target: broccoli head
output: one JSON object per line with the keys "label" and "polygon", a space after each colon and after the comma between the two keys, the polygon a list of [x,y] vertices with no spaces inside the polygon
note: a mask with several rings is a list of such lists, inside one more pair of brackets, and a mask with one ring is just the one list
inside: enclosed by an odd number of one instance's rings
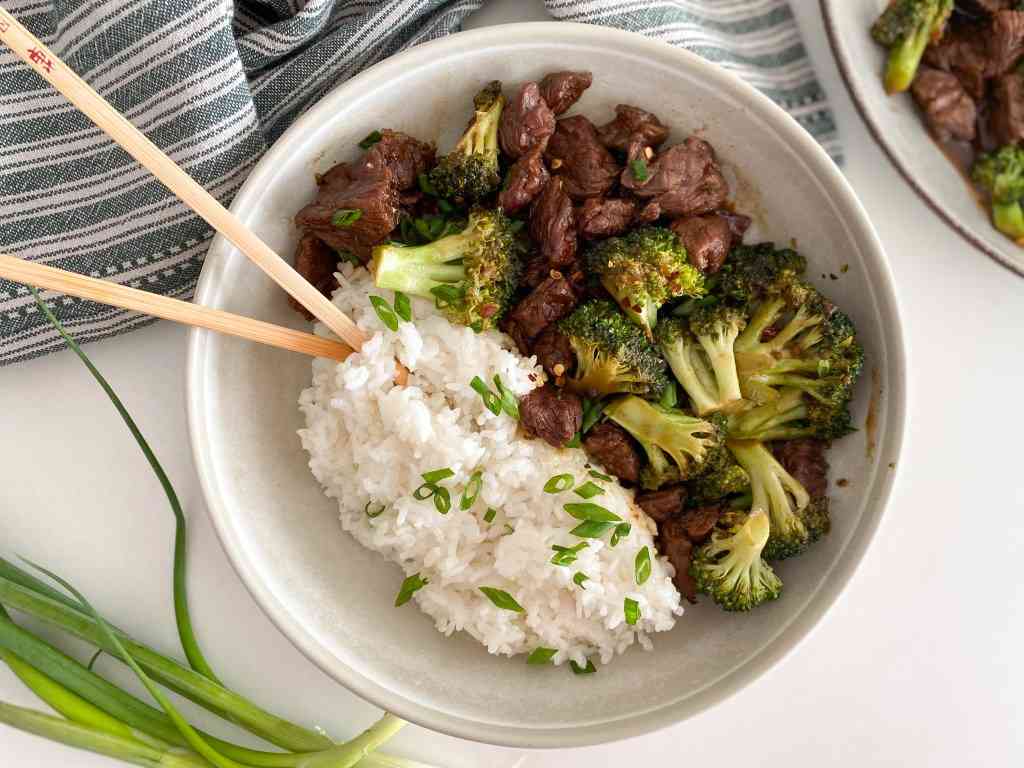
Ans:
{"label": "broccoli head", "polygon": [[648,337],[652,337],[659,309],[669,299],[682,296],[701,296],[705,294],[704,275],[689,263],[686,250],[673,231],[660,227],[642,227],[622,236],[607,238],[593,247],[587,257],[589,267],[628,316],[644,330]]}
{"label": "broccoli head", "polygon": [[939,40],[942,36],[947,22],[953,10],[955,0],[893,0],[870,29],[875,41],[889,50],[884,79],[886,91],[892,93],[905,91],[911,85],[926,47],[930,42]]}
{"label": "broccoli head", "polygon": [[565,387],[588,397],[620,393],[635,393],[657,398],[662,395],[668,383],[664,361],[642,331],[625,317],[613,301],[606,300],[593,300],[579,306],[573,313],[559,322],[558,329],[570,342],[576,358],[575,374],[566,378]]}
{"label": "broccoli head", "polygon": [[747,323],[743,311],[720,303],[695,309],[689,316],[688,321],[681,318],[668,318],[658,325],[657,340],[664,356],[677,379],[687,393],[697,413],[702,415],[725,408],[742,398],[734,351],[734,342]]}
{"label": "broccoli head", "polygon": [[[686,502],[690,506],[702,506],[716,503],[728,498],[750,493],[750,479],[748,474],[736,461],[732,454],[726,451],[724,460],[717,466],[691,482]],[[746,509],[750,506],[748,502]]]}
{"label": "broccoli head", "polygon": [[773,243],[766,242],[753,245],[739,245],[731,251],[728,259],[716,277],[716,294],[727,303],[738,306],[746,306],[769,293],[777,293],[780,285],[802,275],[806,269],[806,259],[793,249],[776,249]]}
{"label": "broccoli head", "polygon": [[1020,203],[1024,195],[1024,148],[1010,143],[993,153],[984,154],[976,162],[972,170],[972,179],[989,192],[991,204],[991,214],[994,226],[1000,231],[1015,240],[1024,241],[1024,212]]}
{"label": "broccoli head", "polygon": [[494,327],[508,305],[516,287],[521,266],[519,242],[511,220],[499,211],[476,209],[471,213],[466,227],[462,232],[451,234],[424,245],[414,246],[386,243],[373,249],[373,271],[375,284],[379,287],[432,299],[451,322],[467,325],[479,331]]}
{"label": "broccoli head", "polygon": [[707,542],[694,550],[689,571],[698,591],[708,595],[722,608],[729,611],[748,611],[760,604],[778,598],[782,589],[782,582],[761,555],[769,538],[770,525],[766,512],[755,507],[749,514],[736,511],[723,514]]}
{"label": "broccoli head", "polygon": [[498,129],[505,99],[501,92],[501,82],[493,81],[477,94],[474,100],[475,114],[469,126],[451,153],[441,158],[429,174],[429,179],[440,197],[450,199],[459,204],[474,203],[482,200],[499,188],[501,181],[499,158]]}
{"label": "broccoli head", "polygon": [[648,488],[655,488],[681,480],[694,478],[721,465],[725,460],[723,420],[713,417],[707,420],[698,418],[678,409],[666,408],[635,396],[627,396],[617,399],[605,407],[604,415],[628,431],[643,447],[649,462],[641,477],[641,484]]}
{"label": "broccoli head", "polygon": [[807,491],[775,458],[762,442],[730,439],[727,446],[739,463],[749,474],[752,494],[752,508],[766,510],[770,520],[770,535],[763,554],[769,560],[780,559],[797,555],[828,530],[828,511],[827,500],[813,503]]}

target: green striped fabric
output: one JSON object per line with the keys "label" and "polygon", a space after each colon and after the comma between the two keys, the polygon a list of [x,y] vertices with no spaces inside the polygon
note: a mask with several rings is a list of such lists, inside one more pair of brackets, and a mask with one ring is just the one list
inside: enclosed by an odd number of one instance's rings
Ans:
{"label": "green striped fabric", "polygon": [[[224,204],[228,204],[261,154],[301,113],[341,81],[404,48],[454,32],[482,0],[188,0],[5,0],[4,6]],[[0,46],[0,251],[175,297],[190,298],[213,233],[204,224],[10,52]],[[545,0],[554,18],[626,28],[694,51],[742,76],[788,110],[838,161],[839,155],[835,126],[824,95],[813,74],[786,1],[775,0]],[[0,366],[44,354],[62,346],[23,286],[0,280]],[[150,322],[151,318],[49,293],[46,298],[62,322],[84,342],[128,331]]]}

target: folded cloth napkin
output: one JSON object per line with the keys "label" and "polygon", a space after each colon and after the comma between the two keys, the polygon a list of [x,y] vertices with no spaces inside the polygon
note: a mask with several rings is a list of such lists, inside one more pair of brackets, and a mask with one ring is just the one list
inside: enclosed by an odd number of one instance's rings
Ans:
{"label": "folded cloth napkin", "polygon": [[[466,16],[484,4],[480,0],[185,0],[5,0],[6,8],[224,204],[228,204],[262,153],[301,113],[337,84],[397,51],[459,30]],[[175,297],[190,298],[213,232],[43,81],[0,44],[0,251]],[[691,50],[736,72],[786,108],[838,159],[836,128],[785,0],[545,0],[549,12],[558,19],[606,25],[635,31]],[[0,280],[0,365],[41,355],[62,346],[25,287]],[[66,296],[46,297],[61,321],[83,342],[139,328],[153,319]]]}

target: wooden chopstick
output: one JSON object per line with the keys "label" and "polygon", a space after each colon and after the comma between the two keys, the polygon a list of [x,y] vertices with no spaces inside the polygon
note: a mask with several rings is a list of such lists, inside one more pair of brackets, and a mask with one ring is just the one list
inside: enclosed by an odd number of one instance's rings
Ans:
{"label": "wooden chopstick", "polygon": [[340,342],[246,317],[102,280],[31,262],[0,252],[0,277],[21,283],[28,284],[186,324],[236,336],[260,343],[314,356],[343,360],[351,353],[352,349]]}
{"label": "wooden chopstick", "polygon": [[5,10],[0,6],[0,40],[130,154],[180,199],[234,245],[313,315],[354,349],[359,350],[367,337],[354,323],[238,219],[177,165]]}

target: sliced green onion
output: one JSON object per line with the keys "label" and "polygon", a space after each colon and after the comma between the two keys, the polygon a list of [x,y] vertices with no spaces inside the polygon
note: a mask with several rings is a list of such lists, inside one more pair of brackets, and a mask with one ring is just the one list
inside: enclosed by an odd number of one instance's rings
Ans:
{"label": "sliced green onion", "polygon": [[470,476],[460,501],[460,510],[467,511],[473,506],[482,487],[482,471],[477,470]]}
{"label": "sliced green onion", "polygon": [[592,502],[573,502],[565,504],[563,508],[569,515],[578,520],[609,523],[615,523],[620,522],[622,518],[609,510],[599,505]]}
{"label": "sliced green onion", "polygon": [[524,220],[517,220],[519,219],[510,221],[510,231],[513,233],[517,233],[525,227],[526,223]]}
{"label": "sliced green onion", "polygon": [[480,586],[479,590],[488,597],[491,602],[497,607],[502,609],[520,613],[524,612],[523,607],[507,592],[497,588],[486,586]]}
{"label": "sliced green onion", "polygon": [[581,523],[571,530],[569,534],[582,538],[600,538],[615,526],[615,524],[608,522],[586,521]]}
{"label": "sliced green onion", "polygon": [[623,522],[616,526],[610,540],[610,547],[615,547],[621,539],[629,535],[631,531],[631,524]]}
{"label": "sliced green onion", "polygon": [[595,470],[590,470],[588,473],[590,476],[600,480],[607,481],[613,481],[612,477],[608,475]]}
{"label": "sliced green onion", "polygon": [[513,534],[515,530],[512,525],[506,523],[504,526],[504,531],[503,535],[508,535]]}
{"label": "sliced green onion", "polygon": [[439,209],[442,213],[450,213],[455,210],[453,205],[449,202],[442,198],[437,199],[437,205]]}
{"label": "sliced green onion", "polygon": [[572,488],[575,481],[573,475],[569,474],[559,474],[548,479],[543,488],[546,493],[553,494],[563,492]]}
{"label": "sliced green onion", "polygon": [[363,213],[362,209],[339,209],[334,212],[331,218],[332,225],[338,228],[347,228],[351,226],[362,217]]}
{"label": "sliced green onion", "polygon": [[494,375],[494,381],[495,387],[502,404],[503,409],[507,415],[516,420],[520,418],[518,403],[518,399],[515,394],[506,388],[501,379],[500,375]]}
{"label": "sliced green onion", "polygon": [[449,490],[442,486],[435,486],[433,498],[435,509],[442,514],[447,514],[451,508],[451,499]]}
{"label": "sliced green onion", "polygon": [[581,438],[581,434],[578,430],[570,440],[565,443],[563,447],[568,448],[579,448],[582,443]]}
{"label": "sliced green onion", "polygon": [[408,296],[400,291],[395,291],[394,311],[401,319],[407,322],[411,322],[413,318],[411,302]]}
{"label": "sliced green onion", "polygon": [[421,589],[429,583],[429,579],[421,578],[420,573],[418,572],[404,579],[394,602],[394,607],[399,607],[409,602],[415,592]]}
{"label": "sliced green onion", "polygon": [[414,219],[413,224],[416,230],[422,238],[431,243],[436,238],[436,233],[432,231],[431,222],[424,218],[421,217]]}
{"label": "sliced green onion", "polygon": [[368,149],[382,139],[382,133],[378,130],[374,130],[366,136],[363,140],[359,142],[358,146],[363,149]]}
{"label": "sliced green onion", "polygon": [[487,384],[478,376],[475,376],[470,383],[471,388],[479,394],[483,400],[486,407],[495,415],[500,415],[502,408],[502,404],[500,398],[488,388]]}
{"label": "sliced green onion", "polygon": [[643,546],[637,553],[634,564],[634,574],[637,585],[642,585],[647,581],[651,574],[651,563],[650,552],[647,546]]}
{"label": "sliced green onion", "polygon": [[589,402],[583,413],[581,423],[580,434],[585,435],[600,419],[607,403],[602,399],[598,399]]}
{"label": "sliced green onion", "polygon": [[566,566],[570,565],[576,561],[578,554],[582,549],[586,548],[590,545],[585,541],[579,543],[573,547],[567,547],[559,545],[553,545],[552,548],[555,553],[549,562],[557,566]]}
{"label": "sliced green onion", "polygon": [[648,170],[646,162],[643,158],[637,158],[628,163],[635,179],[640,182],[645,182],[648,178]]}
{"label": "sliced green onion", "polygon": [[436,197],[437,195],[437,191],[426,173],[420,173],[417,178],[418,185],[421,191],[429,195]]}
{"label": "sliced green onion", "polygon": [[584,584],[589,578],[585,573],[581,572],[576,572],[573,577],[573,582],[578,586],[585,589]]}
{"label": "sliced green onion", "polygon": [[456,307],[460,305],[465,296],[465,289],[457,285],[443,284],[431,288],[429,292],[435,297],[435,306],[439,309],[443,309],[451,307]]}
{"label": "sliced green onion", "polygon": [[674,381],[669,381],[658,404],[665,408],[673,408],[677,405],[678,399],[676,386]]}
{"label": "sliced green onion", "polygon": [[434,496],[440,486],[432,483],[424,483],[412,493],[413,498],[419,501],[426,500]]}
{"label": "sliced green onion", "polygon": [[380,516],[387,508],[387,505],[378,502],[376,508],[370,508],[375,502],[371,499],[364,508],[364,512],[368,518],[373,519]]}
{"label": "sliced green onion", "polygon": [[427,472],[421,475],[425,483],[432,484],[436,484],[455,475],[455,472],[450,468],[446,467],[446,468],[439,469]]}
{"label": "sliced green onion", "polygon": [[585,667],[580,665],[573,660],[570,660],[570,666],[574,674],[580,675],[585,674],[592,674],[597,672],[592,660],[588,659]]}
{"label": "sliced green onion", "polygon": [[557,649],[542,647],[537,647],[527,656],[527,663],[533,665],[545,665],[551,662],[552,658],[556,655]]}
{"label": "sliced green onion", "polygon": [[626,623],[631,626],[635,625],[639,619],[641,614],[638,602],[632,598],[626,597],[624,600],[624,611]]}
{"label": "sliced green onion", "polygon": [[584,499],[590,499],[594,497],[605,493],[605,489],[590,481],[587,481],[575,489],[574,488],[574,493]]}
{"label": "sliced green onion", "polygon": [[493,508],[488,508],[483,518],[485,522],[489,523],[493,522],[497,514],[497,510]]}
{"label": "sliced green onion", "polygon": [[399,319],[392,308],[382,297],[370,294],[369,299],[378,317],[385,326],[393,332],[398,330],[399,324]]}

